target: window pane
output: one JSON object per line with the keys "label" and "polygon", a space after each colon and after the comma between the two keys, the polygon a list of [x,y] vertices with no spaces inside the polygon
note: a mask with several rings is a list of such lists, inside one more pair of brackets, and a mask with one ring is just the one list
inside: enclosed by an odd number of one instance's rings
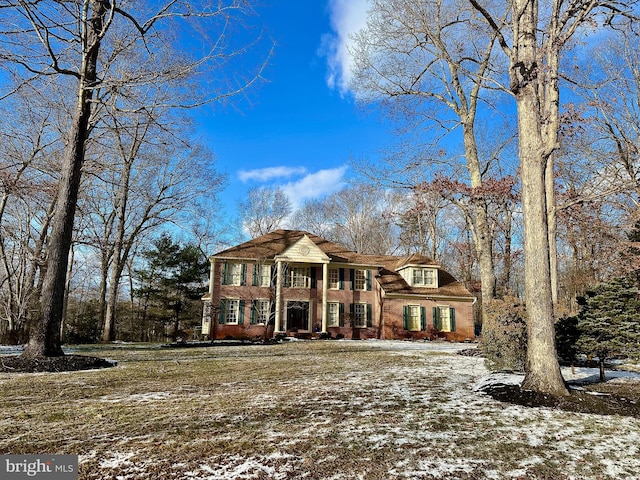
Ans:
{"label": "window pane", "polygon": [[354,327],[366,327],[366,304],[354,304]]}
{"label": "window pane", "polygon": [[339,270],[337,269],[329,269],[328,272],[328,288],[334,289],[338,289],[339,287]]}
{"label": "window pane", "polygon": [[420,317],[420,307],[416,305],[410,305],[408,310],[409,320],[408,324],[409,330],[414,331],[419,331],[421,326]]}
{"label": "window pane", "polygon": [[365,290],[366,288],[366,271],[364,270],[356,270],[355,273],[354,285],[356,290]]}
{"label": "window pane", "polygon": [[258,284],[262,287],[269,287],[271,284],[271,269],[270,265],[261,265],[260,268],[260,284]]}
{"label": "window pane", "polygon": [[294,288],[309,288],[310,284],[310,272],[309,268],[299,267],[294,267],[291,269],[290,282],[290,286]]}
{"label": "window pane", "polygon": [[439,307],[439,314],[441,329],[441,331],[446,332],[450,332],[451,330],[450,314],[450,310],[448,306],[444,307]]}
{"label": "window pane", "polygon": [[225,323],[237,323],[238,320],[239,302],[238,300],[227,300],[226,307],[226,314]]}
{"label": "window pane", "polygon": [[230,266],[229,272],[230,278],[229,284],[232,285],[240,285],[241,283],[241,279],[242,265],[238,263],[231,263]]}
{"label": "window pane", "polygon": [[256,317],[256,322],[262,324],[268,323],[270,312],[270,304],[269,300],[258,300],[256,304],[256,310],[257,308]]}
{"label": "window pane", "polygon": [[413,286],[419,286],[423,285],[427,286],[431,286],[435,285],[435,271],[432,269],[413,269]]}
{"label": "window pane", "polygon": [[327,322],[328,326],[339,326],[339,303],[327,303],[328,309]]}
{"label": "window pane", "polygon": [[434,271],[429,269],[423,271],[424,280],[424,284],[427,285],[432,285],[435,283],[434,280]]}

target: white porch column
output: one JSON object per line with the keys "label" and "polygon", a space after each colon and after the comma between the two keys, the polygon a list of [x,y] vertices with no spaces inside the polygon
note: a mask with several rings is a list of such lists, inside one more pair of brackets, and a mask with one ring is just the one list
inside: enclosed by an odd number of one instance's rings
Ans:
{"label": "white porch column", "polygon": [[322,324],[321,328],[323,334],[327,332],[327,300],[328,278],[328,264],[323,262],[322,273],[323,271],[322,292]]}
{"label": "white porch column", "polygon": [[274,334],[281,333],[281,311],[282,277],[282,262],[279,258],[276,261],[276,284],[275,307],[275,317]]}
{"label": "white porch column", "polygon": [[212,302],[213,298],[214,283],[215,277],[215,259],[211,258],[210,260],[210,264],[209,285],[209,293],[210,299]]}
{"label": "white porch column", "polygon": [[212,327],[218,319],[213,318],[214,309],[213,308],[213,298],[215,274],[215,259],[209,258],[210,264],[209,280],[208,293],[209,297],[208,304],[203,305],[203,315],[201,325],[201,334],[208,336],[213,340]]}

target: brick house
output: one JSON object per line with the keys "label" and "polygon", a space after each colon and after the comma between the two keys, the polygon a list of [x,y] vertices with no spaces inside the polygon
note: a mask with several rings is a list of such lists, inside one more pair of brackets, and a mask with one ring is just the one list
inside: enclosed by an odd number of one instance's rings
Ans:
{"label": "brick house", "polygon": [[473,310],[474,296],[460,283],[431,259],[422,255],[384,256],[358,254],[308,232],[291,230],[278,230],[211,256],[209,291],[203,298],[202,334],[212,339],[239,338],[243,339],[268,338],[280,334],[305,338],[322,335],[334,337],[355,338],[403,339],[444,338],[455,341],[474,340]]}

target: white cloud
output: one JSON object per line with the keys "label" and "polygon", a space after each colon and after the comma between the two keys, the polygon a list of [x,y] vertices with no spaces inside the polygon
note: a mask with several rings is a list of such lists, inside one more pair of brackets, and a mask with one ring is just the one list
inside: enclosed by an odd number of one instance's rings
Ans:
{"label": "white cloud", "polygon": [[327,59],[328,72],[327,83],[330,88],[337,89],[344,94],[349,90],[349,86],[352,76],[352,61],[349,54],[349,46],[351,42],[351,35],[365,27],[367,11],[369,7],[368,0],[329,0],[330,21],[333,32],[323,36],[321,48],[321,52]]}
{"label": "white cloud", "polygon": [[262,182],[266,182],[278,178],[285,178],[299,175],[303,175],[307,173],[306,167],[298,167],[278,166],[276,167],[269,167],[260,169],[248,170],[240,170],[238,173],[239,178],[243,183],[251,180]]}
{"label": "white cloud", "polygon": [[294,182],[290,182],[280,187],[287,195],[296,209],[304,200],[326,196],[340,190],[345,186],[344,177],[348,168],[346,165],[331,169],[326,169],[313,173],[308,174],[299,180]]}

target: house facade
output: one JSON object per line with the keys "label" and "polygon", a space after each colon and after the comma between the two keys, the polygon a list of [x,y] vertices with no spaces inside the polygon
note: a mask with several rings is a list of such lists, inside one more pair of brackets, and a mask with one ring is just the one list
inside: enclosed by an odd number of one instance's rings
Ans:
{"label": "house facade", "polygon": [[432,260],[421,255],[399,256],[379,256],[358,254],[308,232],[291,230],[278,230],[210,256],[209,291],[203,298],[202,334],[212,339],[265,339],[280,335],[308,338],[322,336],[336,338],[425,339],[443,338],[454,341],[474,340],[473,307],[475,299],[466,288]]}

